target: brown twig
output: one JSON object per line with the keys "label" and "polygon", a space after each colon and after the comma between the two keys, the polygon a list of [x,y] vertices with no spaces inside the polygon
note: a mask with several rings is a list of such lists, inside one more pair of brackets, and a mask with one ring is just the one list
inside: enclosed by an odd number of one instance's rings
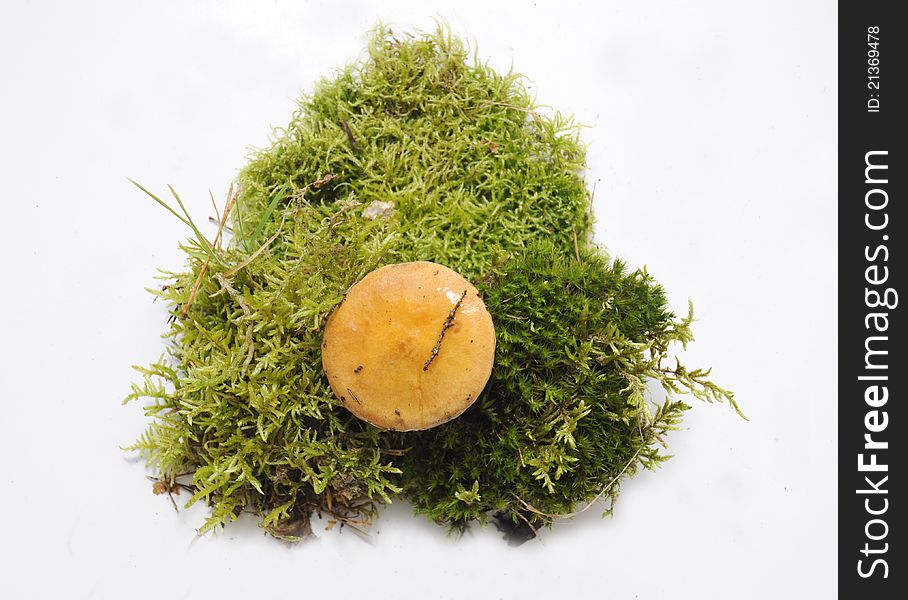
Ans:
{"label": "brown twig", "polygon": [[244,268],[264,252],[277,238],[281,232],[285,221],[282,219],[281,223],[274,235],[270,238],[259,248],[245,259],[235,266],[224,273],[225,277],[231,277]]}
{"label": "brown twig", "polygon": [[395,449],[381,449],[379,450],[381,453],[393,456],[403,456],[413,448],[411,446],[407,448]]}
{"label": "brown twig", "polygon": [[361,149],[354,136],[348,123],[345,119],[342,123],[342,127],[346,135],[351,146],[356,153],[360,153]]}
{"label": "brown twig", "polygon": [[[221,216],[218,230],[212,244],[212,249],[215,245],[219,245],[222,233],[226,225],[226,221],[236,202],[236,196],[233,183],[231,182],[224,211]],[[209,255],[206,259],[193,286],[190,296],[183,308],[181,314],[181,319],[185,319],[192,304],[201,285],[202,280],[210,265],[211,258]]]}
{"label": "brown twig", "polygon": [[588,218],[590,225],[593,221],[594,217],[594,204],[596,191],[599,179],[593,182],[593,186],[591,191],[589,200],[588,205]]}
{"label": "brown twig", "polygon": [[209,194],[215,214],[217,218],[215,224],[219,223],[221,218],[220,216],[220,212],[218,208],[212,191],[209,189]]}
{"label": "brown twig", "polygon": [[463,302],[467,294],[467,290],[464,290],[463,293],[452,309],[449,313],[442,327],[438,340],[433,348],[430,356],[423,366],[423,371],[427,371],[429,367],[439,353],[440,347],[445,336],[447,330],[454,325],[456,311],[457,311]]}
{"label": "brown twig", "polygon": [[327,174],[319,179],[308,185],[310,185],[317,190],[321,188],[329,183],[335,179],[338,177],[332,174],[331,174]]}
{"label": "brown twig", "polygon": [[147,476],[148,479],[154,482],[153,488],[153,492],[156,496],[162,493],[167,493],[170,500],[176,513],[179,513],[179,509],[175,500],[173,497],[175,490],[178,495],[179,493],[179,489],[184,484],[178,484],[172,479],[168,481],[161,478]]}

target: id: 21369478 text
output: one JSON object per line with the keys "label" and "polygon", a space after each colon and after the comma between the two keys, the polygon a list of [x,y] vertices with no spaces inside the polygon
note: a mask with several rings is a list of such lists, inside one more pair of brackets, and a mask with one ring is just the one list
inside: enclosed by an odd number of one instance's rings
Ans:
{"label": "id: 21369478 text", "polygon": [[881,104],[880,83],[880,26],[871,26],[867,28],[867,88],[868,92],[867,107],[867,112],[874,113],[879,113]]}

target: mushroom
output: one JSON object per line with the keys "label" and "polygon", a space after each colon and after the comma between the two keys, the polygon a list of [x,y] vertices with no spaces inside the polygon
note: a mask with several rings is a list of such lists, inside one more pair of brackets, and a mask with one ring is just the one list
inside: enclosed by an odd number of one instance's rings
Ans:
{"label": "mushroom", "polygon": [[493,322],[476,288],[456,272],[440,264],[420,261],[388,265],[373,271],[349,289],[344,300],[329,316],[322,341],[322,364],[333,392],[354,415],[379,427],[400,431],[427,429],[456,418],[476,400],[489,379],[494,358],[495,336]]}

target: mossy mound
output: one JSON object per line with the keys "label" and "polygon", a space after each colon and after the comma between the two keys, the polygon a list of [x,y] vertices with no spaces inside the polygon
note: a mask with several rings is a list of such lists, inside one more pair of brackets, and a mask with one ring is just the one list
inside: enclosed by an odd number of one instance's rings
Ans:
{"label": "mossy mound", "polygon": [[[687,405],[674,399],[655,407],[647,400],[645,380],[658,379],[671,394],[690,392],[703,399],[733,401],[731,394],[705,380],[708,373],[665,364],[671,343],[691,341],[690,317],[679,320],[667,309],[664,292],[647,274],[611,260],[590,243],[590,195],[581,176],[585,152],[571,119],[539,113],[517,74],[503,75],[470,60],[466,46],[443,29],[401,39],[382,27],[370,37],[368,58],[320,82],[269,148],[255,153],[239,176],[239,193],[229,202],[234,236],[229,244],[208,243],[186,215],[176,214],[196,231],[186,246],[188,271],[165,274],[167,284],[155,292],[172,310],[166,356],[148,368],[128,399],[146,399],[152,424],[135,446],[158,472],[157,492],[186,489],[213,510],[202,532],[235,519],[243,510],[256,513],[269,533],[291,539],[306,534],[312,512],[327,513],[355,528],[374,516],[377,504],[404,497],[433,520],[459,530],[491,515],[523,535],[603,496],[615,500],[621,478],[662,462],[662,435],[678,423]],[[425,259],[448,265],[476,283],[496,323],[498,346],[492,378],[479,401],[457,420],[424,432],[399,433],[380,430],[351,416],[331,393],[320,364],[320,340],[326,316],[352,284],[381,264]]]}

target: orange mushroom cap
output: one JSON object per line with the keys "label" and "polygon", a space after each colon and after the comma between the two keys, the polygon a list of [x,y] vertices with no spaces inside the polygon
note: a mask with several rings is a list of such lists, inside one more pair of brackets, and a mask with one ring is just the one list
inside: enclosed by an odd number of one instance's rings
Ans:
{"label": "orange mushroom cap", "polygon": [[400,431],[428,429],[457,417],[475,401],[487,383],[494,359],[495,337],[493,322],[476,288],[456,272],[436,263],[422,261],[389,265],[371,272],[348,291],[344,300],[329,316],[322,342],[322,363],[331,388],[349,410],[358,417],[380,427]]}

